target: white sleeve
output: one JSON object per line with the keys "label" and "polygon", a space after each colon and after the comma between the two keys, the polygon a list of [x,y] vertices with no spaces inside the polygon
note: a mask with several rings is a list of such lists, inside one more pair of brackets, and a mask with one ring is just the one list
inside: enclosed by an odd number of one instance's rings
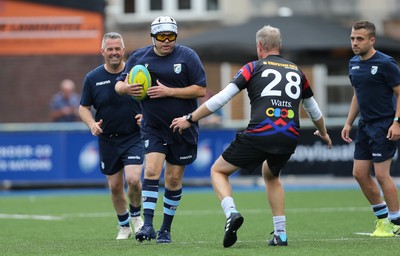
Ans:
{"label": "white sleeve", "polygon": [[205,102],[206,108],[213,112],[220,108],[230,101],[233,97],[237,95],[240,91],[236,84],[232,83],[229,83],[225,88],[215,95]]}
{"label": "white sleeve", "polygon": [[319,120],[322,116],[322,114],[317,103],[313,97],[311,97],[309,98],[303,99],[302,105],[305,110],[307,114],[310,118],[311,119],[315,121]]}

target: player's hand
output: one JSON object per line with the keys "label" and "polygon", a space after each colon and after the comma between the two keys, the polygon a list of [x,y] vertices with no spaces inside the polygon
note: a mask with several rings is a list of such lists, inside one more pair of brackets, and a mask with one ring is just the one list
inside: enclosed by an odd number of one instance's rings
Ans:
{"label": "player's hand", "polygon": [[169,97],[173,96],[173,88],[168,87],[163,84],[158,80],[156,81],[157,85],[158,86],[150,86],[152,87],[148,88],[147,95],[151,98],[158,98]]}
{"label": "player's hand", "polygon": [[399,125],[396,120],[396,123],[393,123],[389,129],[387,135],[387,139],[389,139],[391,141],[395,141],[399,140],[400,136],[400,125]]}
{"label": "player's hand", "polygon": [[138,97],[140,97],[141,96],[144,89],[142,85],[138,83],[132,84],[130,84],[126,83],[127,89],[127,94],[131,96]]}
{"label": "player's hand", "polygon": [[326,133],[323,135],[321,135],[321,134],[318,130],[314,132],[315,137],[316,136],[318,136],[324,141],[325,141],[328,147],[328,149],[331,149],[332,147],[332,142],[330,137],[328,133]]}
{"label": "player's hand", "polygon": [[347,125],[345,125],[341,132],[341,137],[345,142],[350,143],[352,142],[352,138],[351,140],[350,135],[351,126]]}
{"label": "player's hand", "polygon": [[136,122],[137,120],[137,125],[140,126],[143,116],[142,114],[138,114],[135,116]]}
{"label": "player's hand", "polygon": [[100,118],[99,122],[95,122],[91,128],[91,131],[92,135],[97,136],[103,133],[103,131],[101,127],[103,124],[103,120],[101,119]]}
{"label": "player's hand", "polygon": [[173,119],[172,123],[171,123],[170,127],[173,131],[174,132],[178,131],[181,135],[183,131],[184,130],[190,127],[191,125],[191,123],[186,120],[186,116],[184,116],[182,117]]}

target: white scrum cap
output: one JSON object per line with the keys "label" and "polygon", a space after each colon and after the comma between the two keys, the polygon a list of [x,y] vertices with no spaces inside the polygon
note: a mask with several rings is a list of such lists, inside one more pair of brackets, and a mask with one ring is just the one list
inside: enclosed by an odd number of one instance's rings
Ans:
{"label": "white scrum cap", "polygon": [[163,32],[172,32],[178,34],[177,24],[174,18],[167,16],[162,16],[158,17],[152,22],[151,27],[151,34],[154,35]]}

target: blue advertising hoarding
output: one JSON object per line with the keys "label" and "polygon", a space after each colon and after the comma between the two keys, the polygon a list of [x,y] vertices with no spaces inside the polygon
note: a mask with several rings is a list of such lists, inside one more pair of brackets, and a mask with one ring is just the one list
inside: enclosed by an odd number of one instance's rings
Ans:
{"label": "blue advertising hoarding", "polygon": [[[30,185],[41,184],[84,184],[89,185],[106,184],[106,180],[99,168],[99,159],[97,137],[92,136],[87,130],[70,130],[66,131],[28,131],[0,132],[0,186],[5,183]],[[343,142],[340,137],[340,128],[329,128],[333,144],[333,149],[328,150],[323,142],[313,134],[314,129],[302,129],[302,135],[295,153],[283,170],[283,175],[312,175],[329,174],[337,176],[352,176],[352,171],[354,143],[348,144]],[[198,145],[198,156],[194,163],[186,167],[184,178],[186,182],[199,179],[209,181],[210,170],[213,163],[234,138],[237,131],[233,129],[211,129],[209,130],[201,130]],[[400,176],[400,161],[396,153],[391,169],[392,175]],[[251,171],[242,170],[233,177],[251,175],[261,175],[259,168]]]}
{"label": "blue advertising hoarding", "polygon": [[[100,173],[99,164],[99,159],[97,137],[92,136],[89,131],[52,131],[45,132],[41,131],[35,132],[0,132],[0,180],[10,182],[14,184],[21,183],[27,184],[46,183],[70,184],[75,183],[96,184],[106,182],[104,175]],[[198,153],[198,158],[193,164],[188,166],[185,171],[184,179],[199,178],[208,179],[210,169],[213,163],[231,141],[234,138],[235,132],[231,130],[203,130],[200,134],[199,138]]]}

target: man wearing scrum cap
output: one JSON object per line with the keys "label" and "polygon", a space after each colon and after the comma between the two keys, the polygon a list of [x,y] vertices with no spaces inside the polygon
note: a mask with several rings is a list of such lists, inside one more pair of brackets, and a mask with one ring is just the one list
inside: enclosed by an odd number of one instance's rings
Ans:
{"label": "man wearing scrum cap", "polygon": [[[127,61],[124,72],[117,79],[118,81],[114,87],[119,94],[127,94],[133,96],[140,96],[142,88],[140,84],[127,84],[127,75],[134,65],[141,64],[148,68],[152,78],[152,84],[147,93],[148,97],[140,102],[143,112],[143,117],[141,125],[141,133],[145,148],[145,170],[142,191],[144,224],[135,237],[140,242],[156,238],[157,243],[171,243],[171,225],[182,195],[182,182],[185,166],[190,164],[197,158],[198,123],[194,121],[191,128],[181,134],[175,133],[169,128],[171,122],[177,116],[181,116],[194,111],[197,107],[197,98],[206,96],[206,75],[202,64],[197,54],[190,48],[177,44],[178,28],[174,18],[166,16],[161,16],[152,21],[150,34],[153,44],[142,48],[132,53]],[[159,183],[164,163],[165,167],[164,176],[165,190],[163,198],[164,211],[163,220],[160,230],[156,233],[153,226],[153,219],[157,201],[159,188]]]}

